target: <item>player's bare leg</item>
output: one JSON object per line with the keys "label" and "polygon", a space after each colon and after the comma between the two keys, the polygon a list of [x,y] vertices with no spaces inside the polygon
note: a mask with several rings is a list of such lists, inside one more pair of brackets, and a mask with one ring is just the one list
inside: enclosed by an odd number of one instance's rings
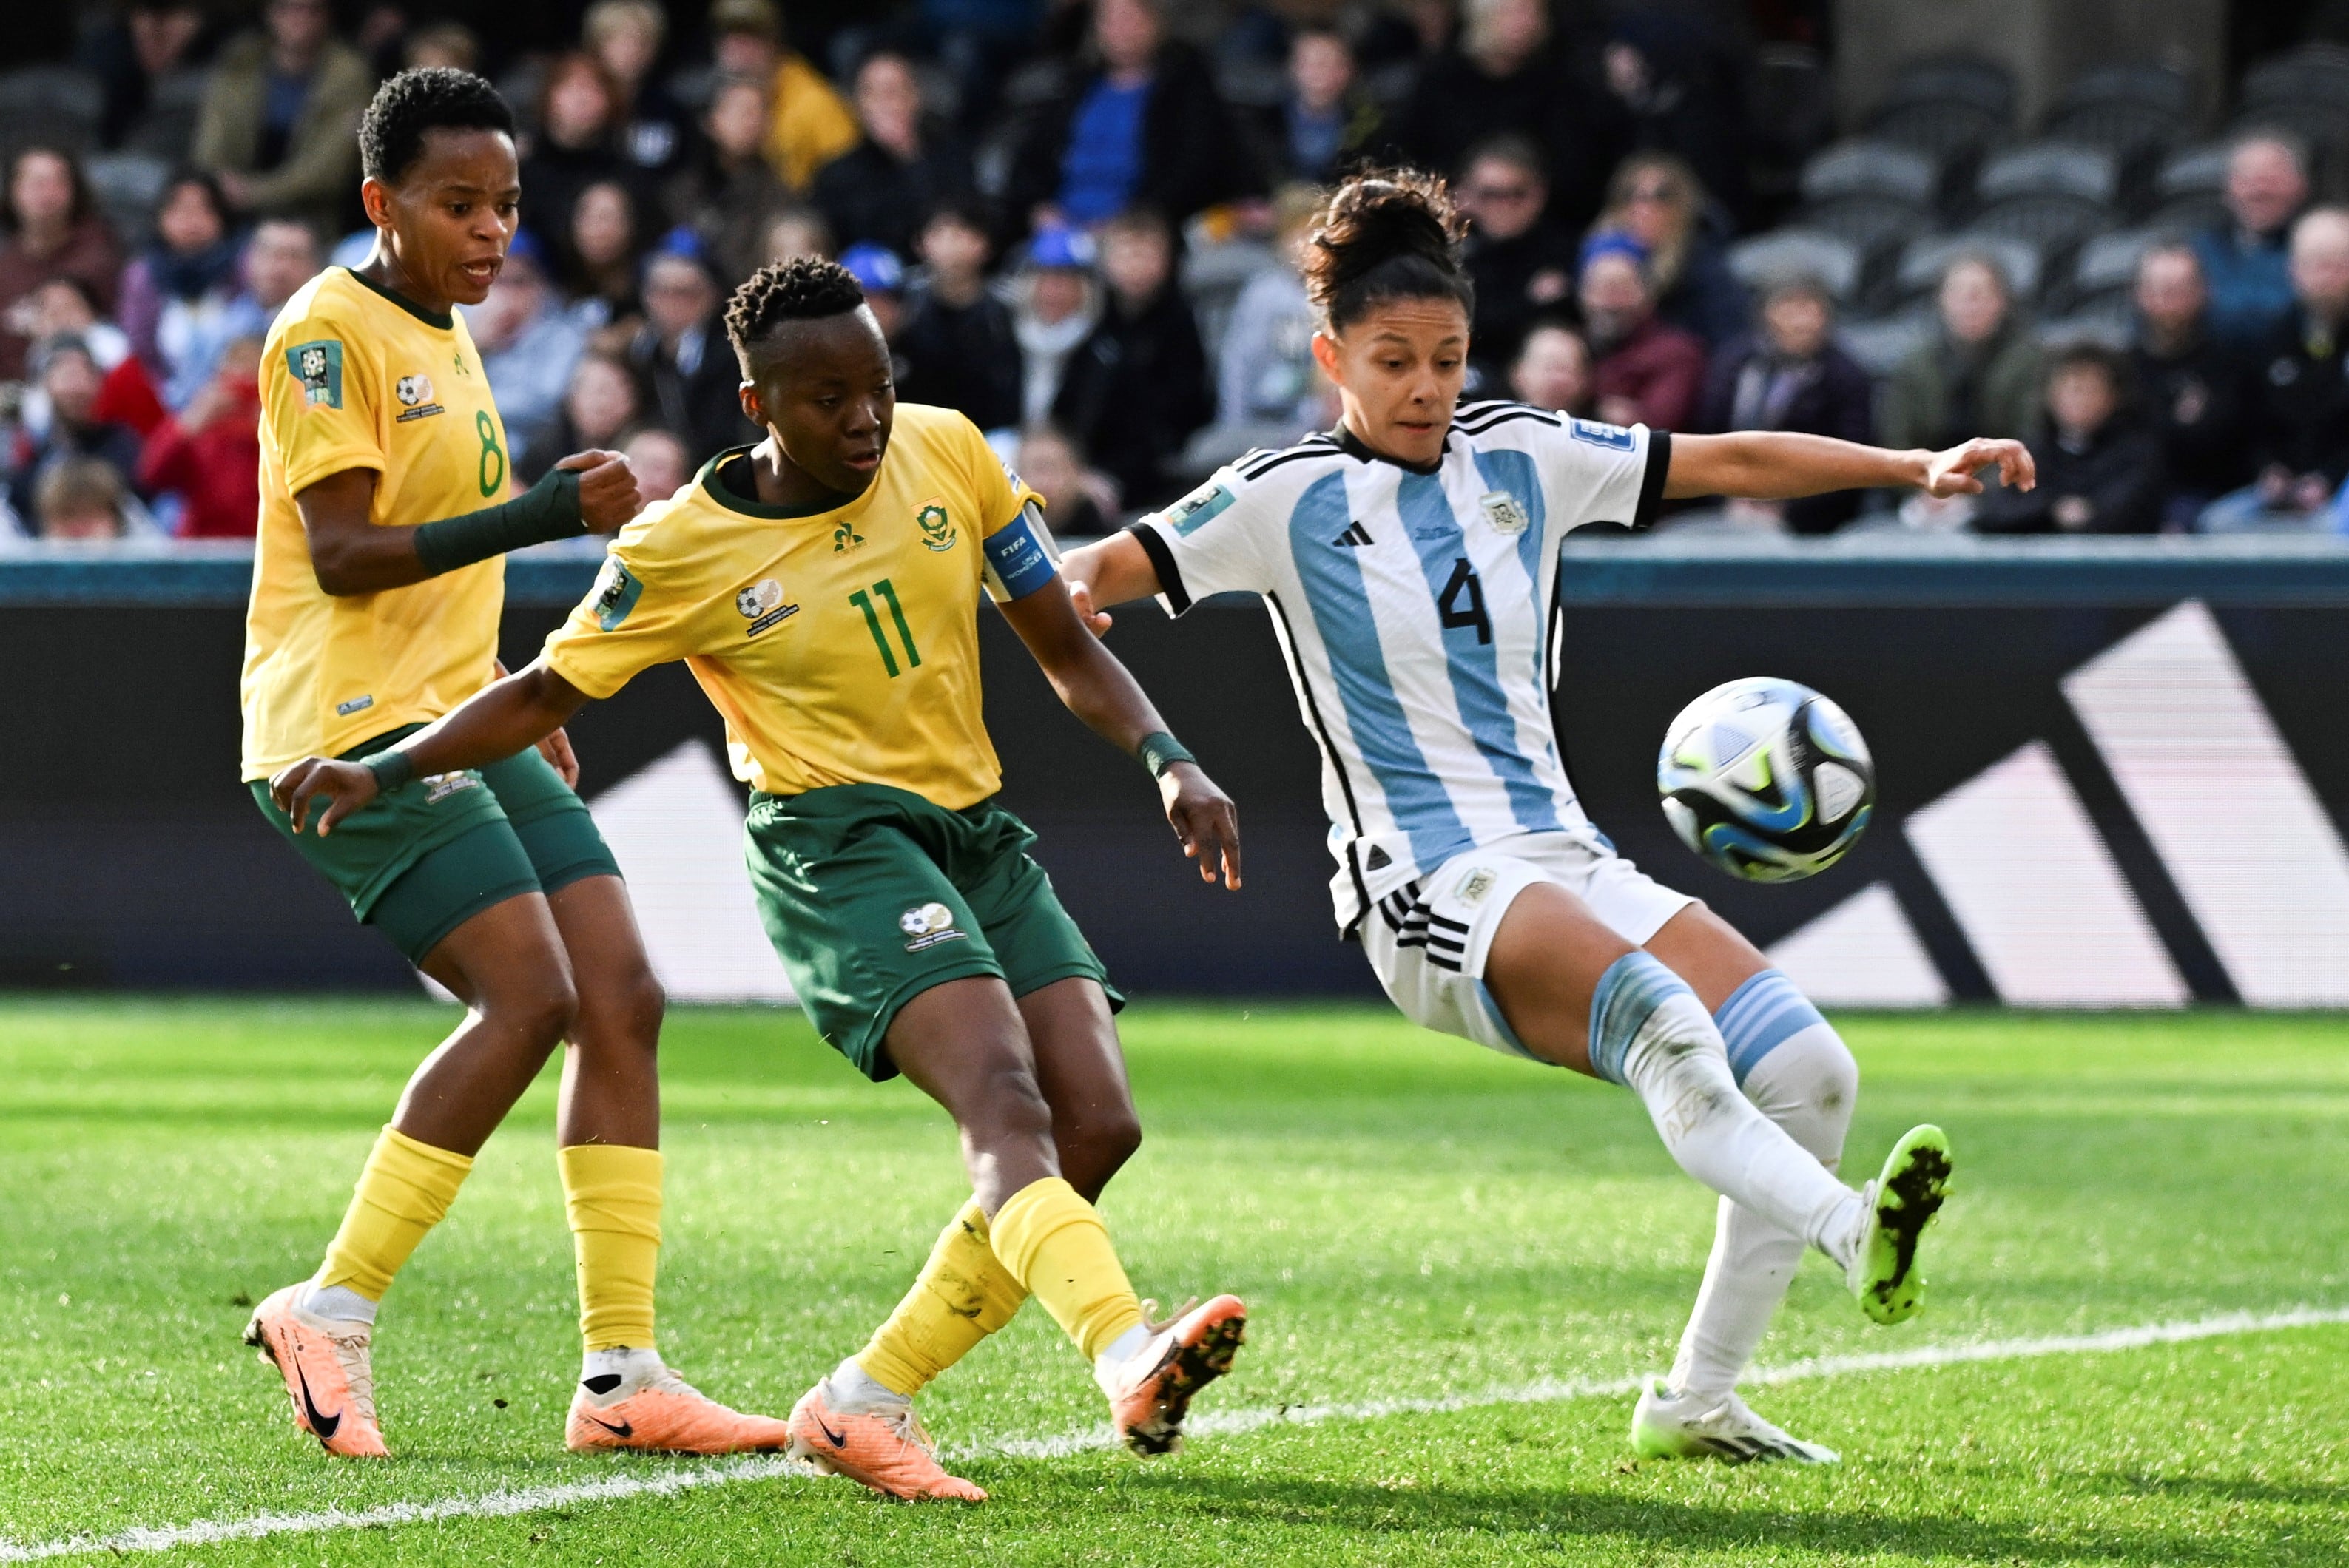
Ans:
{"label": "player's bare leg", "polygon": [[565,1434],[573,1449],[630,1449],[704,1454],[780,1449],[790,1440],[786,1422],[730,1409],[698,1391],[669,1368],[657,1350],[652,1331],[661,1196],[657,1045],[665,1005],[621,880],[603,874],[568,883],[547,899],[577,980],[578,1007],[567,1040],[557,1119],[560,1154],[578,1251],[585,1355]]}
{"label": "player's bare leg", "polygon": [[411,1076],[393,1119],[363,1172],[357,1198],[316,1277],[272,1294],[254,1310],[244,1337],[281,1371],[298,1426],[335,1453],[354,1457],[384,1455],[373,1389],[371,1339],[377,1305],[412,1248],[446,1211],[479,1149],[535,1077],[576,1014],[570,968],[545,900],[534,892],[502,901],[463,923],[426,956],[425,970],[467,1001],[467,1016]]}
{"label": "player's bare leg", "polygon": [[1893,1323],[1912,1315],[1920,1303],[1921,1277],[1915,1266],[1917,1239],[1939,1206],[1948,1175],[1948,1144],[1937,1129],[1919,1128],[1899,1141],[1878,1182],[1855,1192],[1739,1092],[1719,1030],[1693,990],[1653,954],[1632,948],[1563,887],[1537,882],[1518,893],[1502,918],[1485,965],[1485,981],[1520,1042],[1539,1058],[1624,1084],[1640,1096],[1667,1149],[1688,1173],[1727,1198],[1826,1253],[1845,1270],[1847,1286],[1874,1320]]}

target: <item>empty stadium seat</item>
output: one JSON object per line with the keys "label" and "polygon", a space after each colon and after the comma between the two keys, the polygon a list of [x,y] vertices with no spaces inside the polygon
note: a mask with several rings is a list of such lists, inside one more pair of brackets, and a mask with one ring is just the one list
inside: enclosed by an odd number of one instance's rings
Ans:
{"label": "empty stadium seat", "polygon": [[1853,358],[1874,377],[1883,377],[1935,332],[1935,320],[1930,306],[1915,306],[1884,316],[1842,321],[1837,331],[1837,341]]}
{"label": "empty stadium seat", "polygon": [[39,142],[78,151],[93,146],[103,107],[103,93],[95,79],[72,67],[36,66],[0,73],[0,148]]}
{"label": "empty stadium seat", "polygon": [[2036,296],[2043,272],[2042,251],[2028,242],[2009,236],[1970,232],[1923,236],[1910,242],[1901,253],[1894,276],[1895,289],[1901,298],[1911,298],[1935,291],[1948,264],[1958,255],[1971,252],[1987,254],[1998,261],[2017,299],[2025,302]]}
{"label": "empty stadium seat", "polygon": [[2023,241],[2044,254],[2075,245],[2086,239],[2113,228],[2116,220],[2114,211],[2101,203],[2058,192],[2026,192],[1991,203],[1977,211],[1967,225],[1970,232]]}
{"label": "empty stadium seat", "polygon": [[1839,300],[1850,300],[1857,291],[1866,257],[1861,247],[1839,234],[1800,227],[1782,229],[1746,239],[1730,247],[1727,259],[1731,272],[1750,289],[1759,290],[1776,281],[1796,276],[1815,279]]}
{"label": "empty stadium seat", "polygon": [[2010,123],[1973,104],[1957,100],[1934,99],[1889,105],[1878,111],[1869,121],[1869,131],[1877,137],[1919,149],[1946,161],[1970,158],[2008,139]]}
{"label": "empty stadium seat", "polygon": [[123,151],[91,155],[83,160],[84,172],[93,193],[118,234],[129,245],[136,247],[147,238],[155,207],[173,167],[167,160],[141,151]]}
{"label": "empty stadium seat", "polygon": [[1951,55],[1916,59],[1898,69],[1882,102],[1886,105],[1928,101],[1963,102],[1979,108],[2003,125],[2013,124],[2018,95],[2014,74],[2005,64],[1978,56]]}
{"label": "empty stadium seat", "polygon": [[2316,100],[2349,108],[2349,49],[2318,43],[2262,62],[2243,74],[2240,100],[2247,107]]}
{"label": "empty stadium seat", "polygon": [[2075,305],[2118,294],[2125,296],[2132,290],[2137,265],[2147,251],[2168,236],[2161,231],[2148,227],[2110,232],[2089,240],[2081,248],[2074,263],[2069,289]]}
{"label": "empty stadium seat", "polygon": [[1917,207],[1930,206],[1939,194],[1940,172],[1936,160],[1925,151],[1896,142],[1871,139],[1857,139],[1836,143],[1812,158],[1803,170],[1799,185],[1806,200],[1814,203],[1857,194],[1897,198]]}
{"label": "empty stadium seat", "polygon": [[1830,233],[1852,242],[1862,254],[1863,263],[1889,246],[1931,230],[1936,225],[1930,209],[1895,198],[1866,194],[1853,194],[1804,206],[1794,221],[1800,226]]}
{"label": "empty stadium seat", "polygon": [[2182,150],[2168,159],[2154,177],[2145,227],[2192,232],[2222,221],[2226,212],[2222,199],[2230,149],[2226,142],[2213,142]]}
{"label": "empty stadium seat", "polygon": [[2020,195],[2062,194],[2100,204],[2111,204],[2119,195],[2119,160],[2112,150],[2080,144],[2044,141],[1996,152],[1982,162],[1974,185],[1978,198],[1985,203]]}

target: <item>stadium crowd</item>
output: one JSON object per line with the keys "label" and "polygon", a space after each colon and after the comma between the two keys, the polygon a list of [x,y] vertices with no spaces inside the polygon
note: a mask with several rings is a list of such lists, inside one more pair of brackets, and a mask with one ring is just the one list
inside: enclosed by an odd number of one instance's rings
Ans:
{"label": "stadium crowd", "polygon": [[1407,160],[1447,172],[1474,223],[1467,258],[1477,289],[1472,394],[1682,430],[1779,428],[1920,448],[1982,434],[2030,440],[2040,487],[1950,502],[1855,494],[1703,513],[1713,524],[1824,533],[1855,524],[2023,533],[2342,529],[2349,504],[2349,211],[2320,201],[2349,139],[2349,57],[2316,45],[2253,69],[2227,93],[2233,118],[2195,135],[2194,83],[2151,67],[2093,71],[2065,90],[2033,140],[2015,135],[2013,81],[1981,61],[1920,62],[1839,141],[1816,50],[1766,36],[1745,5],[1612,5],[1544,0],[1268,0],[1175,9],[1162,0],[916,0],[860,7],[808,39],[774,0],[718,0],[690,30],[649,0],[594,0],[564,46],[492,58],[463,22],[278,0],[240,28],[185,0],[135,0],[88,22],[73,61],[0,75],[0,542],[250,535],[257,510],[257,346],[277,308],[323,265],[364,258],[354,127],[378,79],[407,64],[460,65],[491,73],[523,115],[523,227],[489,302],[468,314],[525,482],[568,450],[626,449],[647,494],[667,494],[719,449],[750,440],[719,318],[729,291],[764,261],[808,252],[837,256],[863,283],[895,349],[901,397],[961,408],[1045,495],[1060,532],[1100,532],[1252,447],[1280,444],[1332,421],[1297,261],[1321,179],[1365,161]]}

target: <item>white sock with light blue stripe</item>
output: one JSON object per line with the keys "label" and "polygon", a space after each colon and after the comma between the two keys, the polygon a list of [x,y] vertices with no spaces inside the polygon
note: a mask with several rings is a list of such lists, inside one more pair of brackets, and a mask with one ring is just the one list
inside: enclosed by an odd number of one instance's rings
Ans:
{"label": "white sock with light blue stripe", "polygon": [[[1782,973],[1773,969],[1752,977],[1714,1013],[1731,1066],[1746,1098],[1832,1172],[1837,1166],[1856,1102],[1857,1066],[1834,1029]],[[1725,1198],[1719,1204],[1715,1243],[1670,1377],[1671,1389],[1710,1401],[1729,1393],[1750,1364],[1800,1264],[1806,1240]]]}
{"label": "white sock with light blue stripe", "polygon": [[1747,1099],[1732,1072],[1722,1035],[1689,986],[1652,954],[1634,950],[1609,967],[1593,995],[1588,1050],[1594,1070],[1639,1092],[1669,1152],[1690,1176],[1847,1264],[1859,1198]]}

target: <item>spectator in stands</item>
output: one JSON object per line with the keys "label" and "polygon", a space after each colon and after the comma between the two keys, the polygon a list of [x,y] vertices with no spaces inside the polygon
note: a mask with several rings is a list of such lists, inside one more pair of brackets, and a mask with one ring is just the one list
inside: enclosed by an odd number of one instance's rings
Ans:
{"label": "spectator in stands", "polygon": [[1508,389],[1515,397],[1537,407],[1575,416],[1590,415],[1595,396],[1590,348],[1580,331],[1562,319],[1539,318],[1525,335],[1508,374]]}
{"label": "spectator in stands", "polygon": [[986,287],[990,248],[984,214],[974,199],[940,203],[921,229],[918,243],[924,273],[912,294],[903,329],[894,342],[905,366],[897,390],[905,400],[957,408],[986,432],[1015,430],[1020,423],[1023,366],[1010,310]]}
{"label": "spectator in stands", "polygon": [[2316,526],[2349,472],[2349,210],[2322,206],[2304,214],[2293,227],[2289,247],[2294,306],[2258,346],[2251,361],[2252,392],[2247,412],[2248,450],[2256,478],[2251,485],[2217,500],[2202,515],[2200,527],[2212,531]]}
{"label": "spectator in stands", "polygon": [[1336,27],[1318,25],[1298,28],[1289,45],[1285,94],[1257,116],[1257,157],[1263,171],[1274,184],[1330,182],[1340,171],[1367,157],[1376,147],[1382,117],[1377,101],[1360,85],[1353,49]]}
{"label": "spectator in stands", "polygon": [[1725,228],[1725,221],[1710,209],[1704,190],[1687,163],[1671,153],[1640,151],[1624,160],[1610,181],[1608,205],[1599,227],[1628,233],[1649,248],[1659,318],[1702,339],[1711,349],[1749,331],[1751,306],[1745,290],[1729,271],[1724,246],[1716,227]]}
{"label": "spectator in stands", "polygon": [[181,508],[175,535],[184,538],[248,538],[256,532],[260,501],[258,475],[260,463],[258,363],[264,344],[259,337],[243,336],[225,344],[212,378],[191,397],[177,416],[166,416],[146,437],[137,471],[138,489],[148,494],[176,497]]}
{"label": "spectator in stands", "polygon": [[657,426],[646,426],[629,434],[619,449],[627,459],[636,476],[640,493],[649,500],[667,498],[691,482],[696,469],[683,441],[673,432]]}
{"label": "spectator in stands", "polygon": [[478,36],[460,22],[442,21],[419,28],[407,37],[402,53],[401,68],[449,68],[474,72],[480,68],[481,51]]}
{"label": "spectator in stands", "polygon": [[869,242],[848,246],[837,259],[861,286],[885,341],[892,349],[892,377],[900,383],[908,367],[898,347],[905,319],[905,269],[900,257],[885,247]]}
{"label": "spectator in stands", "polygon": [[1021,478],[1043,498],[1047,525],[1056,537],[1064,539],[1100,536],[1112,531],[1119,507],[1114,481],[1087,467],[1081,448],[1063,431],[1050,423],[1030,427],[1020,437],[1015,466]]}
{"label": "spectator in stands", "polygon": [[1620,108],[1589,71],[1552,38],[1550,9],[1544,0],[1466,0],[1459,47],[1429,59],[1388,129],[1392,142],[1413,161],[1433,169],[1459,170],[1474,148],[1500,135],[1531,137],[1552,180],[1552,217],[1570,232],[1578,232],[1597,215],[1604,173],[1626,142]]}
{"label": "spectator in stands", "polygon": [[239,254],[224,198],[216,181],[200,170],[187,170],[167,184],[157,205],[154,242],[123,271],[118,318],[171,407],[181,407],[212,381],[214,366],[230,335]]}
{"label": "spectator in stands", "polygon": [[644,399],[635,374],[625,357],[593,347],[580,357],[563,401],[553,418],[516,444],[515,472],[523,482],[534,482],[551,468],[559,456],[577,451],[616,449],[639,420]]}
{"label": "spectator in stands", "polygon": [[740,404],[740,372],[719,316],[725,298],[690,231],[678,231],[645,263],[643,285],[645,322],[628,344],[627,357],[649,392],[650,409],[658,422],[685,440],[691,461],[697,466],[727,447],[756,441],[762,433],[743,416]]}
{"label": "spectator in stands", "polygon": [[2229,160],[2224,199],[2230,216],[2221,224],[2196,237],[2194,243],[2210,297],[2209,324],[2213,335],[2227,345],[2249,349],[2292,311],[2293,293],[2287,255],[2289,233],[2309,194],[2305,152],[2295,139],[2278,131],[2252,131],[2236,141]]}
{"label": "spectator in stands", "polygon": [[599,181],[583,190],[570,215],[567,242],[561,251],[565,286],[575,318],[590,333],[636,316],[640,311],[636,262],[640,211],[630,187],[621,181]]}
{"label": "spectator in stands", "polygon": [[1319,318],[1307,296],[1300,272],[1302,248],[1309,241],[1321,193],[1310,185],[1285,187],[1275,201],[1274,265],[1264,268],[1243,285],[1224,329],[1217,362],[1216,433],[1212,459],[1218,462],[1237,457],[1251,448],[1288,445],[1324,422],[1324,393],[1310,346]]}
{"label": "spectator in stands", "polygon": [[766,153],[777,174],[795,196],[806,194],[818,170],[855,145],[859,136],[855,119],[836,90],[806,58],[787,47],[781,15],[771,0],[716,0],[709,18],[719,73],[770,82],[771,113]]}
{"label": "spectator in stands", "polygon": [[231,303],[226,324],[229,335],[265,337],[277,314],[288,299],[321,270],[317,237],[306,224],[288,219],[267,219],[254,226],[243,249],[240,267],[243,288]]}
{"label": "spectator in stands", "polygon": [[1749,44],[1739,46],[1739,29],[1708,21],[1698,5],[1651,5],[1611,6],[1609,35],[1601,52],[1601,70],[1608,96],[1601,105],[1606,116],[1621,121],[1619,133],[1657,156],[1684,160],[1690,181],[1723,205],[1723,228],[1747,206],[1747,168],[1754,150],[1744,102],[1757,67]]}
{"label": "spectator in stands", "polygon": [[77,456],[62,460],[44,470],[32,491],[32,510],[27,513],[40,540],[61,542],[86,542],[122,539],[129,531],[128,513],[132,502],[119,470],[108,461]]}
{"label": "spectator in stands", "polygon": [[30,339],[25,301],[45,284],[57,277],[79,280],[101,315],[112,313],[122,262],[112,233],[99,213],[79,166],[67,152],[37,144],[18,151],[9,163],[5,191],[0,197],[0,382],[23,378]]}
{"label": "spectator in stands", "polygon": [[2166,484],[2159,443],[2130,410],[2127,359],[2103,345],[2085,343],[2061,349],[2050,361],[2043,426],[2028,442],[2037,468],[2037,487],[2029,491],[1996,485],[1980,499],[1971,520],[1976,531],[2003,533],[2147,533],[2160,529]]}
{"label": "spectator in stands", "polygon": [[99,144],[108,148],[121,148],[158,103],[159,90],[170,78],[190,69],[204,52],[205,12],[191,0],[134,0],[119,14],[85,26],[76,62],[100,84],[104,105],[98,127]]}
{"label": "spectator in stands", "polygon": [[1537,315],[1559,307],[1572,294],[1576,256],[1573,237],[1547,220],[1548,185],[1538,148],[1526,138],[1508,135],[1482,144],[1468,159],[1458,192],[1459,206],[1472,222],[1463,258],[1475,294],[1471,341],[1478,395],[1496,391],[1527,327]]}
{"label": "spectator in stands", "polygon": [[2154,245],[2139,261],[2135,291],[2137,321],[2129,354],[2131,377],[2164,458],[2169,489],[2164,521],[2173,531],[2188,529],[2205,506],[2250,480],[2243,416],[2247,397],[2246,367],[2240,356],[2219,344],[2208,328],[2207,294],[2197,253],[2189,244],[2172,242]]}
{"label": "spectator in stands", "polygon": [[1101,231],[1102,264],[1108,303],[1092,334],[1069,357],[1051,416],[1119,485],[1128,504],[1150,504],[1163,498],[1172,460],[1214,413],[1205,354],[1188,304],[1173,281],[1173,235],[1165,219],[1149,209],[1133,209],[1107,222]]}
{"label": "spectator in stands", "polygon": [[1090,229],[1134,207],[1149,207],[1177,226],[1210,206],[1262,190],[1228,108],[1218,94],[1205,61],[1190,45],[1166,36],[1158,0],[1099,0],[1092,9],[1089,48],[1080,61],[1063,69],[1016,136],[1008,191],[1014,209],[1037,229],[1068,224]]}
{"label": "spectator in stands", "polygon": [[649,0],[599,0],[587,10],[582,24],[583,44],[618,90],[616,117],[619,147],[630,164],[652,180],[665,180],[681,170],[692,150],[693,128],[691,116],[651,74],[661,54],[667,26],[664,12]]}
{"label": "spectator in stands", "polygon": [[1097,249],[1088,235],[1061,227],[1042,231],[1034,237],[1017,284],[1013,324],[1023,358],[1022,423],[1031,427],[1046,422],[1058,398],[1069,356],[1090,336],[1100,315],[1100,303],[1092,272]]}
{"label": "spectator in stands", "polygon": [[97,408],[104,375],[87,344],[79,337],[63,336],[47,340],[35,350],[33,370],[46,406],[45,428],[34,429],[31,420],[18,435],[9,500],[21,518],[38,516],[35,495],[46,473],[57,465],[78,459],[92,459],[112,466],[125,486],[137,469],[140,452],[140,436],[128,426],[101,419]]}
{"label": "spectator in stands", "polygon": [[[1732,340],[1713,360],[1695,428],[1708,433],[1748,429],[1799,431],[1868,444],[1873,438],[1872,387],[1867,372],[1835,343],[1833,298],[1816,278],[1794,277],[1774,282],[1764,290],[1758,330]],[[1744,502],[1733,511],[1782,519],[1789,531],[1800,534],[1829,533],[1857,517],[1864,496],[1858,491],[1846,491],[1782,502]]]}
{"label": "spectator in stands", "polygon": [[336,231],[355,203],[358,165],[357,129],[375,84],[366,59],[356,48],[334,37],[330,0],[267,0],[264,31],[236,39],[225,47],[212,69],[196,136],[192,161],[214,173],[233,207],[240,212],[302,218],[325,231]]}
{"label": "spectator in stands", "polygon": [[1988,254],[1968,252],[1952,259],[1943,274],[1938,295],[1938,330],[1898,365],[1885,384],[1882,438],[1889,447],[1940,449],[1974,436],[2024,438],[2038,426],[2045,367],[2042,352],[2016,319],[2011,288],[1998,262]]}
{"label": "spectator in stands", "polygon": [[[132,351],[128,335],[113,324],[98,316],[85,285],[78,279],[61,276],[44,284],[19,305],[34,343],[69,336],[84,344],[103,377],[88,418],[93,423],[125,426],[142,436],[164,417],[165,408],[143,362]],[[37,436],[48,427],[47,396],[37,384],[26,391],[21,410],[25,428]]]}
{"label": "spectator in stands", "polygon": [[588,329],[562,305],[545,273],[543,249],[528,230],[516,232],[501,272],[482,304],[466,309],[465,317],[518,463],[525,460],[529,433],[554,416],[587,343]]}
{"label": "spectator in stands", "polygon": [[792,206],[773,218],[766,230],[764,262],[785,261],[798,255],[833,256],[838,249],[829,225],[818,210],[806,206]]}
{"label": "spectator in stands", "polygon": [[535,129],[520,166],[523,216],[538,230],[542,240],[557,241],[574,219],[584,192],[592,186],[609,184],[624,188],[634,211],[644,211],[648,186],[642,174],[625,159],[619,148],[620,88],[598,61],[587,53],[573,52],[558,56],[547,64],[535,107]]}
{"label": "spectator in stands", "polygon": [[1581,310],[1596,359],[1593,370],[1594,393],[1599,418],[1619,425],[1642,423],[1661,429],[1685,428],[1696,411],[1704,379],[1706,357],[1701,340],[1656,318],[1646,247],[1626,234],[1602,232],[1584,246],[1579,289]]}
{"label": "spectator in stands", "polygon": [[963,144],[941,127],[926,123],[920,83],[905,57],[885,49],[867,57],[855,74],[854,104],[864,138],[856,146],[826,165],[815,179],[812,201],[825,215],[838,243],[879,243],[902,255],[914,254],[923,219],[942,202],[968,201],[976,190],[970,160]]}
{"label": "spectator in stands", "polygon": [[770,227],[792,204],[792,196],[766,160],[767,85],[763,82],[737,77],[717,84],[703,120],[704,136],[685,170],[669,183],[667,204],[673,221],[694,227],[730,289],[768,260],[763,248]]}

